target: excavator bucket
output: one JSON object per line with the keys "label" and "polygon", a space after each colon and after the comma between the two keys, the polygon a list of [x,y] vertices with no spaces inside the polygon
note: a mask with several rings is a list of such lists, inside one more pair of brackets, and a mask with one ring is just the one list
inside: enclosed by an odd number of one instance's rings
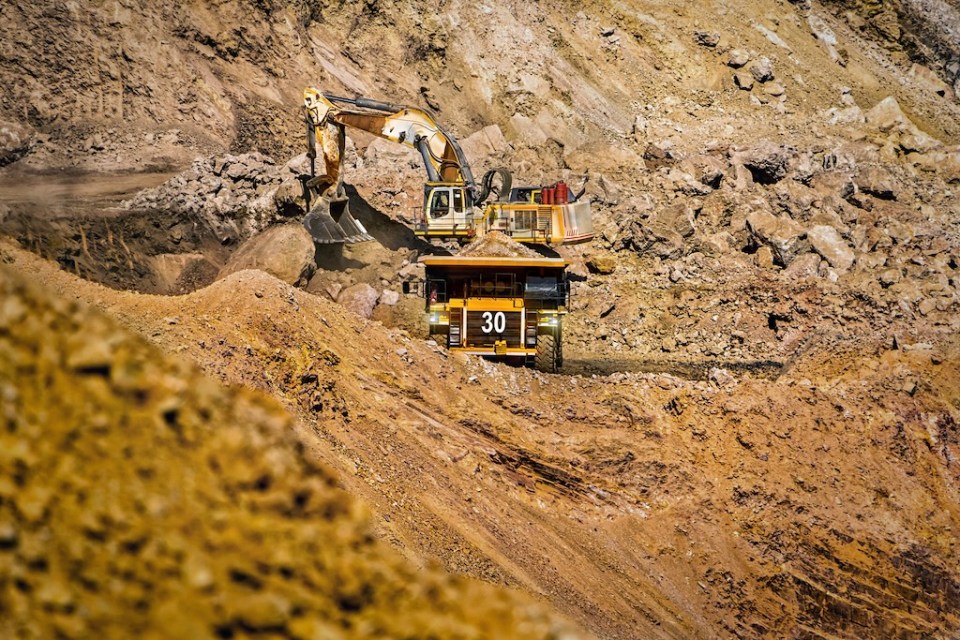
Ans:
{"label": "excavator bucket", "polygon": [[373,240],[361,223],[352,216],[349,209],[349,203],[347,198],[339,198],[333,199],[320,197],[305,217],[303,223],[317,244],[351,244]]}

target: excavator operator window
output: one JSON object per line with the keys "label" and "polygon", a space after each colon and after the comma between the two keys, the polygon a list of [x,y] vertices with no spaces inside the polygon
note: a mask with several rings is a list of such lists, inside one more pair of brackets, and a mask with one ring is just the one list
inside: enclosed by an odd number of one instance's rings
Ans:
{"label": "excavator operator window", "polygon": [[445,189],[440,190],[434,190],[431,200],[430,207],[430,218],[436,218],[448,215],[450,211],[450,195],[449,190]]}
{"label": "excavator operator window", "polygon": [[463,191],[460,189],[453,189],[453,199],[454,211],[461,214],[464,210],[464,204]]}

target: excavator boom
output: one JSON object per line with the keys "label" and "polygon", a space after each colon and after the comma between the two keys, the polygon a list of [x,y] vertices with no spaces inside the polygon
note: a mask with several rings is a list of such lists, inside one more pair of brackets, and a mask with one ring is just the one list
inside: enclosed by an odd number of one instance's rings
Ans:
{"label": "excavator boom", "polygon": [[[306,90],[305,103],[312,119],[316,115],[321,116],[320,123],[324,119],[339,125],[366,131],[380,137],[415,148],[421,154],[429,182],[462,183],[473,195],[477,188],[468,162],[457,140],[443,128],[428,111],[417,107],[392,104],[361,97],[347,98]],[[349,105],[353,108],[345,108],[337,105]]]}

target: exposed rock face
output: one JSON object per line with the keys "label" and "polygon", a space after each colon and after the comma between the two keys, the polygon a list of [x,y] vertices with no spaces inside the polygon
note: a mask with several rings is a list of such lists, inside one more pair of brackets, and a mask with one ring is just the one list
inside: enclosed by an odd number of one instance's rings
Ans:
{"label": "exposed rock face", "polygon": [[218,280],[243,269],[260,269],[291,285],[302,286],[306,284],[315,271],[315,245],[309,233],[300,223],[291,223],[271,227],[248,240],[234,253],[218,274]]}
{"label": "exposed rock face", "polygon": [[877,2],[873,0],[830,0],[826,4],[837,5],[848,10],[860,20],[859,28],[879,36],[879,40],[888,48],[901,56],[905,53],[913,60],[937,70],[940,82],[937,86],[945,87],[955,83],[960,75],[960,8],[955,3],[941,0],[899,0],[895,2]]}
{"label": "exposed rock face", "polygon": [[494,124],[487,126],[465,138],[460,143],[464,154],[473,162],[477,162],[486,158],[500,156],[508,150],[509,146],[499,126]]}

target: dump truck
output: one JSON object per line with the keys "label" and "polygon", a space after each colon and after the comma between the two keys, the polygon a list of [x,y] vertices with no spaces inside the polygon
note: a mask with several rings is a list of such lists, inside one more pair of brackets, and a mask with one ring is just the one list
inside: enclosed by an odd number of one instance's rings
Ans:
{"label": "dump truck", "polygon": [[[426,269],[421,289],[424,297],[430,336],[451,351],[504,359],[514,359],[544,372],[557,372],[563,364],[562,332],[563,318],[568,311],[570,288],[566,273],[567,262],[560,258],[481,256],[426,256],[419,259]],[[413,288],[406,282],[404,290],[409,293]]]}

